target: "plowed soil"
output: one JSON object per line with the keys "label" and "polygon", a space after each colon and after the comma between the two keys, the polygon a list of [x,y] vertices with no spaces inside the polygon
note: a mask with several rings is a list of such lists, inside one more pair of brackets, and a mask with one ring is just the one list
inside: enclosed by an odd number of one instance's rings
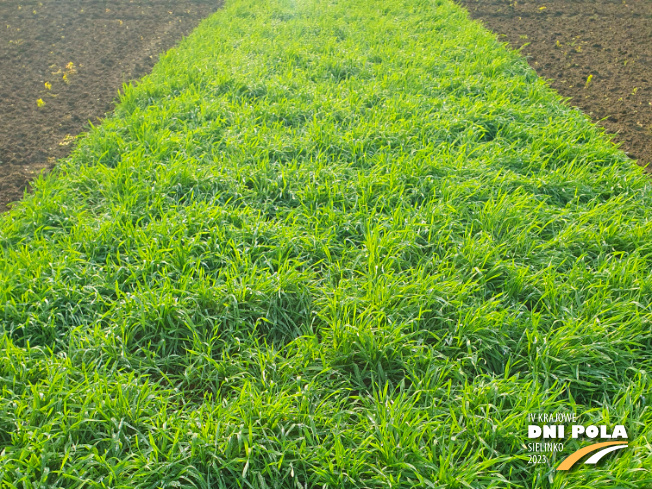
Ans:
{"label": "plowed soil", "polygon": [[118,92],[124,82],[136,79],[148,73],[161,53],[172,47],[204,18],[220,6],[221,0],[30,0],[1,0],[0,8],[0,211],[5,210],[8,203],[20,199],[29,181],[42,171],[51,167],[57,159],[68,155],[75,136],[87,127],[89,121],[96,123],[111,109]]}
{"label": "plowed soil", "polygon": [[622,144],[621,148],[641,165],[651,169],[652,155],[652,0],[456,0],[471,12],[472,17],[481,21],[514,48],[522,48],[521,53],[527,56],[531,66],[561,94],[570,99],[570,103],[580,108],[608,131],[615,135],[614,140]]}

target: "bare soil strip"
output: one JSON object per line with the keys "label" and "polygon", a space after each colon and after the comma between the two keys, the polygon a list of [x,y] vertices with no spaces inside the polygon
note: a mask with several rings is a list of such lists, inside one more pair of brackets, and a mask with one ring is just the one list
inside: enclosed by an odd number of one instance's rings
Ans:
{"label": "bare soil strip", "polygon": [[615,141],[622,143],[622,149],[644,167],[652,163],[652,3],[648,0],[469,0],[456,0],[470,11],[473,18],[480,20],[514,48],[520,48],[538,74],[549,80],[552,87],[588,114],[609,132],[616,135]]}
{"label": "bare soil strip", "polygon": [[172,47],[204,18],[220,6],[222,0],[114,0],[110,2],[95,0],[58,0],[20,1],[0,1],[0,135],[0,211],[5,210],[8,203],[20,199],[29,181],[41,171],[52,166],[57,159],[67,155],[75,136],[87,126],[89,120],[96,124],[112,108],[114,100],[123,83],[143,76],[150,71],[160,54]]}

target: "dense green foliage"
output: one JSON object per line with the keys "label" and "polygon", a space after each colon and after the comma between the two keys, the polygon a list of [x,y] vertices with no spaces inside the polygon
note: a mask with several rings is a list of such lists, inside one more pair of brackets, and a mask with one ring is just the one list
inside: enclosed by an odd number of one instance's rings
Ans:
{"label": "dense green foliage", "polygon": [[[0,222],[0,477],[2,488],[201,487],[371,487],[505,488],[561,488],[652,487],[650,398],[652,357],[652,191],[649,178],[578,111],[567,106],[524,62],[448,0],[232,0],[159,62],[151,76],[126,89],[115,114],[80,140],[76,151]],[[554,473],[554,465],[527,465],[526,413],[578,412],[582,422],[626,425],[632,446],[593,468],[583,466],[570,473]]]}

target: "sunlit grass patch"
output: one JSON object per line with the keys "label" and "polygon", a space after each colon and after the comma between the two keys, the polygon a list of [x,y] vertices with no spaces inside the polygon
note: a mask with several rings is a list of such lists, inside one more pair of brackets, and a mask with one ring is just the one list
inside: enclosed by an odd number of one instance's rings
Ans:
{"label": "sunlit grass patch", "polygon": [[[649,414],[652,274],[652,195],[649,179],[578,111],[569,107],[520,59],[449,1],[233,1],[160,60],[152,75],[126,90],[114,115],[80,141],[72,156],[37,184],[36,192],[3,218],[0,236],[0,315],[3,331],[0,355],[0,477],[7,487],[224,487],[508,487],[642,487],[649,482]],[[574,410],[595,422],[626,424],[632,448],[603,465],[556,476],[552,467],[527,465],[526,413]]]}

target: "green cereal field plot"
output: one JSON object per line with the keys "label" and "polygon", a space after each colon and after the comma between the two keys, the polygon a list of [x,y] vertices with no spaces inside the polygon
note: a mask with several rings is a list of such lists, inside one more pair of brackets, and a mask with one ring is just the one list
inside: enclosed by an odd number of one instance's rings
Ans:
{"label": "green cereal field plot", "polygon": [[[650,179],[580,112],[567,106],[524,62],[449,0],[231,0],[160,61],[151,75],[125,90],[113,116],[79,140],[73,154],[36,185],[36,191],[0,220],[0,488],[574,488],[652,488],[652,379],[652,190]],[[546,463],[530,464],[527,413],[578,412],[584,424],[624,425],[630,446],[596,465],[583,465],[565,473],[554,470],[564,456],[583,445],[577,439]]]}

